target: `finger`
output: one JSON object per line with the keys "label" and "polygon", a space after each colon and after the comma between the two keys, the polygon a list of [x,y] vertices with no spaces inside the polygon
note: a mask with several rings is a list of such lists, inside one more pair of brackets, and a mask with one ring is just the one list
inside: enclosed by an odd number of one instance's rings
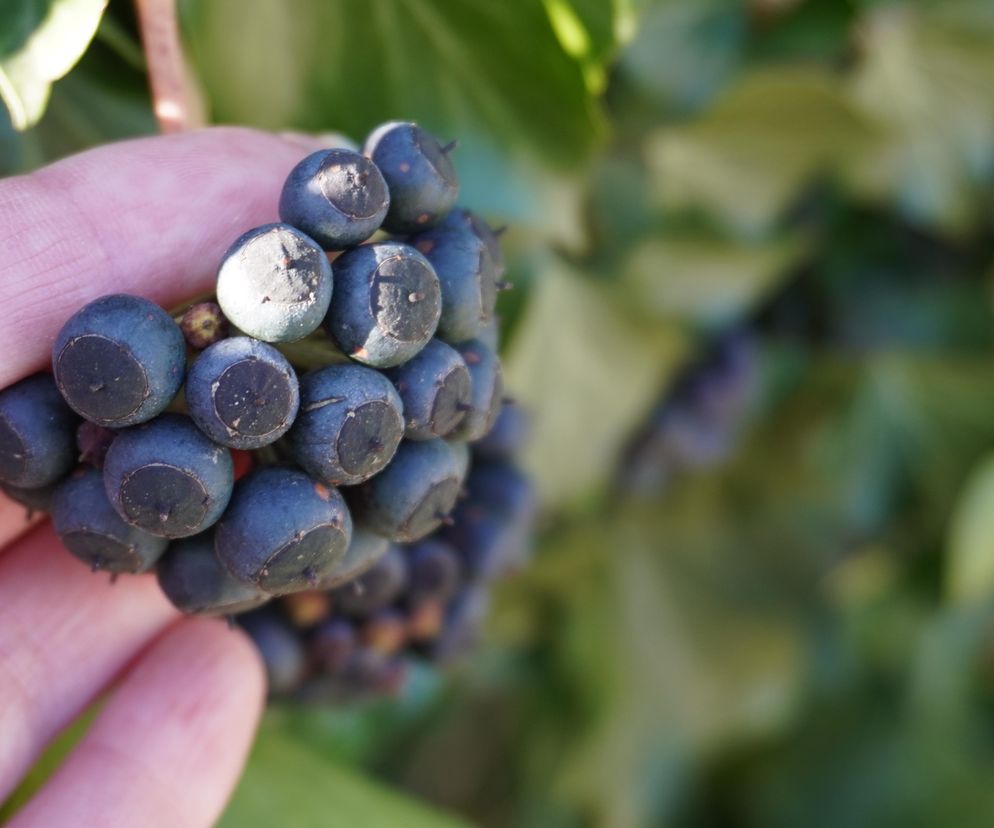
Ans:
{"label": "finger", "polygon": [[31,803],[10,824],[10,828],[43,828],[64,824],[68,813],[79,828],[141,825],[147,828],[193,828],[215,824],[242,769],[263,704],[263,678],[258,658],[243,633],[227,629],[220,621],[188,618],[174,626],[143,655],[121,684],[76,750]]}
{"label": "finger", "polygon": [[40,513],[31,513],[21,504],[14,501],[0,492],[0,550],[27,532],[30,528],[38,523],[43,519]]}
{"label": "finger", "polygon": [[47,522],[13,545],[0,559],[0,802],[53,736],[64,727],[114,678],[141,649],[178,615],[165,599],[152,577],[126,577],[112,586],[106,577],[96,576],[64,550]]}
{"label": "finger", "polygon": [[111,292],[137,293],[168,307],[210,287],[222,252],[242,233],[256,225],[277,220],[278,192],[291,167],[306,154],[299,138],[292,141],[248,129],[220,128],[185,134],[142,139],[96,148],[30,174],[0,181],[0,283],[9,309],[0,332],[0,352],[6,356],[0,368],[0,388],[47,363],[55,335],[71,313],[93,298]]}

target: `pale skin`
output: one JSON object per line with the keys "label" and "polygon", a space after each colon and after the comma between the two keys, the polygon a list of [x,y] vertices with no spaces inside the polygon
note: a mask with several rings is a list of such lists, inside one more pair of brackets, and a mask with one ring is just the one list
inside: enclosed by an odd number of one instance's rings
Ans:
{"label": "pale skin", "polygon": [[[152,575],[121,577],[113,586],[105,574],[94,574],[62,548],[47,521],[27,524],[22,506],[0,499],[0,787],[2,802],[56,735],[98,698],[104,702],[91,728],[59,770],[10,823],[11,828],[154,826],[210,826],[218,819],[242,769],[264,702],[264,674],[249,640],[220,620],[184,618],[163,598]],[[26,176],[0,180],[0,281],[5,299],[4,323],[0,328],[0,388],[45,367],[55,335],[66,318],[91,299],[110,292],[139,293],[168,308],[211,288],[216,265],[227,246],[246,229],[275,220],[280,184],[297,161],[320,146],[304,138],[283,138],[243,129],[216,129],[182,135],[143,139],[102,147],[57,163]]]}

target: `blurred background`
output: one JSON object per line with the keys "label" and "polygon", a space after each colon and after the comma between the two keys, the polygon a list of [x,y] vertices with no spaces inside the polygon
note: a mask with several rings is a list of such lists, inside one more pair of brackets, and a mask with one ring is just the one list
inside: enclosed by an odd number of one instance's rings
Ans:
{"label": "blurred background", "polygon": [[[403,696],[341,710],[281,705],[271,710],[223,826],[610,826],[985,826],[994,824],[994,7],[990,0],[369,0],[191,0],[180,3],[183,43],[210,122],[363,136],[380,120],[413,119],[458,145],[463,202],[509,230],[505,238],[514,290],[500,299],[508,386],[534,417],[527,464],[542,493],[543,517],[532,564],[501,586],[479,654],[449,676],[417,671]],[[132,4],[105,0],[8,0],[0,5],[0,169],[12,174],[97,143],[156,131],[144,59]],[[72,734],[40,764],[19,797],[43,779]]]}

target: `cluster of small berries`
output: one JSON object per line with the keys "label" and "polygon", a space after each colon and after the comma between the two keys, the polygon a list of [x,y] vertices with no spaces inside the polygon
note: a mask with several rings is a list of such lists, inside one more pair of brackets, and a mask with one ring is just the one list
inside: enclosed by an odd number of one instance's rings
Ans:
{"label": "cluster of small berries", "polygon": [[647,421],[631,441],[621,460],[618,472],[618,484],[622,490],[644,496],[660,493],[672,480],[689,471],[714,467],[726,459],[737,443],[742,421],[758,379],[758,361],[755,337],[746,329],[735,329],[716,337],[702,355],[684,368],[673,384],[665,390]]}
{"label": "cluster of small berries", "polygon": [[[489,550],[475,525],[477,506],[489,514],[507,511],[505,486],[526,485],[502,458],[504,478],[474,467],[467,499],[461,504],[474,456],[469,445],[487,439],[502,409],[503,389],[494,308],[504,269],[497,234],[473,213],[455,206],[459,184],[446,147],[413,123],[391,122],[372,132],[361,152],[337,148],[315,152],[296,165],[285,183],[279,203],[280,222],[251,229],[234,242],[219,264],[215,302],[196,302],[176,318],[142,297],[114,293],[89,303],[67,320],[52,346],[52,373],[38,373],[0,392],[0,486],[30,509],[47,510],[66,548],[93,568],[116,574],[156,570],[163,592],[183,612],[231,616],[291,594],[323,595],[350,618],[371,618],[357,629],[358,644],[341,668],[352,674],[369,651],[397,653],[371,626],[407,583],[395,574],[381,601],[367,583],[391,567],[410,572],[404,639],[427,647],[442,634],[459,586],[502,566],[508,550]],[[433,590],[424,587],[425,551],[442,543],[453,574]],[[526,546],[523,529],[514,542]]]}
{"label": "cluster of small berries", "polygon": [[489,434],[471,447],[473,459],[462,497],[445,525],[429,536],[413,543],[395,543],[360,529],[354,531],[349,556],[376,562],[355,579],[330,590],[310,590],[291,594],[238,619],[257,644],[265,662],[272,692],[312,702],[341,702],[394,693],[403,684],[412,661],[444,665],[466,654],[477,643],[488,606],[492,580],[520,567],[527,557],[535,514],[535,496],[530,480],[515,467],[513,460],[525,441],[527,423],[519,405],[507,402]]}

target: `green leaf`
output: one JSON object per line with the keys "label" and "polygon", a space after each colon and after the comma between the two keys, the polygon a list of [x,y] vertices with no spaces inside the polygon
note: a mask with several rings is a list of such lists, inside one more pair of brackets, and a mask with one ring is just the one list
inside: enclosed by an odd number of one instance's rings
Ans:
{"label": "green leaf", "polygon": [[704,209],[715,215],[731,232],[746,238],[764,237],[805,185],[816,175],[841,170],[842,161],[865,146],[874,134],[866,121],[850,103],[840,80],[825,71],[796,69],[786,73],[778,69],[762,69],[747,74],[702,117],[686,124],[658,131],[647,139],[646,151],[661,204],[668,209]]}
{"label": "green leaf", "polygon": [[[415,119],[440,135],[472,143],[474,134],[497,136],[504,144],[536,150],[564,168],[583,160],[601,132],[601,119],[585,82],[582,64],[563,49],[541,0],[505,4],[476,0],[456,4],[439,0],[375,0],[362,4],[338,0],[295,3],[292,14],[281,4],[257,4],[248,15],[241,0],[204,0],[183,3],[185,31],[216,119],[273,128],[293,128],[318,131],[335,129],[360,139],[377,123],[391,119]],[[238,21],[237,36],[233,36],[232,21]]]}
{"label": "green leaf", "polygon": [[337,762],[328,760],[284,735],[275,727],[263,727],[238,788],[219,824],[222,828],[267,828],[276,825],[291,825],[295,828],[324,828],[329,825],[354,826],[358,828],[459,828],[466,825],[462,821],[402,796]]}
{"label": "green leaf", "polygon": [[673,370],[684,350],[682,338],[676,328],[654,327],[642,323],[618,306],[613,293],[570,272],[562,263],[549,263],[537,278],[527,310],[517,330],[506,360],[507,389],[526,406],[534,421],[534,435],[525,461],[549,503],[561,504],[590,493],[606,483],[614,467],[614,460],[634,426],[645,416],[666,376]]}
{"label": "green leaf", "polygon": [[706,103],[719,91],[739,65],[748,29],[747,13],[744,5],[736,0],[699,0],[690,4],[684,0],[664,0],[653,4],[640,21],[635,37],[619,56],[619,70],[624,79],[646,94],[655,104],[684,110],[695,109]]}
{"label": "green leaf", "polygon": [[730,324],[768,295],[788,273],[788,267],[796,258],[801,249],[796,239],[748,245],[692,236],[665,237],[646,239],[634,249],[624,268],[623,282],[628,298],[643,312],[661,318],[681,318],[712,327]]}
{"label": "green leaf", "polygon": [[990,456],[980,464],[967,483],[951,517],[946,565],[946,593],[951,602],[964,604],[994,598],[994,456]]}
{"label": "green leaf", "polygon": [[865,56],[854,82],[854,94],[866,117],[878,123],[882,137],[854,164],[853,178],[863,193],[897,202],[905,213],[917,220],[936,223],[950,229],[962,229],[979,208],[987,209],[978,185],[990,179],[994,163],[994,4],[972,0],[952,0],[903,8],[881,7],[867,17],[862,27]]}
{"label": "green leaf", "polygon": [[14,0],[4,4],[0,12],[0,88],[0,95],[10,114],[12,125],[19,130],[27,129],[41,118],[49,98],[51,84],[69,71],[82,55],[95,33],[108,0]]}

